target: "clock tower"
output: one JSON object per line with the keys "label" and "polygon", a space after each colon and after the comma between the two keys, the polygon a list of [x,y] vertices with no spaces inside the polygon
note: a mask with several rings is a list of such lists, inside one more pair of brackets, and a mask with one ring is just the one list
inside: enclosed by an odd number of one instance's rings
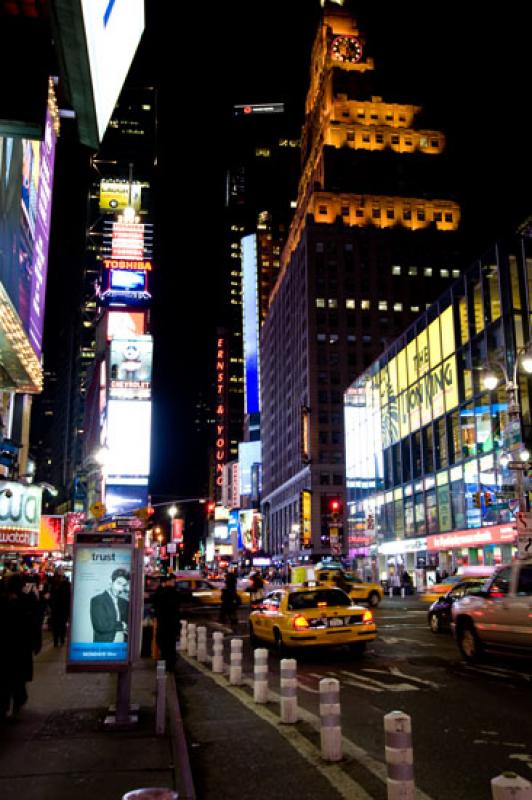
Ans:
{"label": "clock tower", "polygon": [[301,142],[301,169],[296,207],[261,335],[263,494],[264,534],[271,554],[301,555],[305,552],[351,555],[357,533],[340,524],[330,525],[330,501],[335,500],[345,513],[349,498],[346,491],[343,416],[343,391],[458,275],[456,255],[460,208],[447,187],[449,176],[444,133],[426,124],[421,107],[386,95],[363,28],[345,7],[327,1],[311,53],[310,77]]}

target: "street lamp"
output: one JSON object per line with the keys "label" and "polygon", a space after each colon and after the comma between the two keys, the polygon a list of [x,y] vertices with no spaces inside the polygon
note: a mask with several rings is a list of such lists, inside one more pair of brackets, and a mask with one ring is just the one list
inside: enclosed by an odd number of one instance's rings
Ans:
{"label": "street lamp", "polygon": [[[498,368],[504,377],[508,406],[508,424],[509,432],[513,435],[517,429],[521,439],[521,413],[518,396],[518,372],[520,364],[527,374],[532,374],[532,343],[517,348],[513,368],[512,377],[510,378],[506,365],[503,360],[497,359],[488,362],[488,370],[483,377],[483,382],[486,389],[493,392],[500,382],[496,372]],[[524,477],[522,468],[517,468],[516,482],[519,507],[519,511],[526,511],[527,504],[524,495]],[[524,464],[530,459],[530,454],[521,443],[515,450],[519,449],[518,458]],[[510,463],[513,456],[509,453],[503,453],[500,458],[501,465],[506,468]]]}

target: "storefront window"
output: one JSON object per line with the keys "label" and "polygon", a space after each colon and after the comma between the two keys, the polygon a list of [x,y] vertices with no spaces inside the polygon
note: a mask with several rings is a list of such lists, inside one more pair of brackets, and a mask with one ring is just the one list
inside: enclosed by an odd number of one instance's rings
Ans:
{"label": "storefront window", "polygon": [[460,413],[461,423],[462,458],[467,458],[476,454],[476,441],[475,414],[473,404],[469,404],[461,409]]}
{"label": "storefront window", "polygon": [[491,411],[489,401],[489,395],[483,394],[479,400],[475,410],[476,426],[476,438],[479,455],[493,451],[493,437],[491,425]]}
{"label": "storefront window", "polygon": [[422,473],[421,450],[421,433],[422,432],[418,431],[412,435],[412,453],[414,472],[414,478],[420,477]]}
{"label": "storefront window", "polygon": [[401,443],[402,453],[402,458],[403,480],[405,483],[412,480],[412,467],[411,460],[410,441],[410,437],[405,438]]}
{"label": "storefront window", "polygon": [[492,431],[494,446],[499,449],[504,447],[504,431],[506,426],[507,416],[507,402],[506,391],[500,387],[494,394],[493,401],[491,408],[492,420]]}
{"label": "storefront window", "polygon": [[452,481],[450,486],[451,498],[452,513],[454,521],[454,528],[459,530],[465,528],[466,524],[464,494],[464,485],[463,480]]}
{"label": "storefront window", "polygon": [[446,428],[446,421],[445,416],[434,422],[434,447],[436,462],[436,469],[439,469],[448,466],[449,461],[448,456],[447,433]]}
{"label": "storefront window", "polygon": [[437,487],[438,509],[438,515],[439,531],[444,532],[452,530],[452,519],[451,502],[449,486],[448,484],[446,485],[440,485]]}
{"label": "storefront window", "polygon": [[423,468],[424,474],[431,474],[434,470],[434,446],[432,425],[429,425],[423,429]]}
{"label": "storefront window", "polygon": [[427,531],[428,534],[434,534],[438,532],[438,512],[436,496],[436,489],[434,488],[426,492],[425,498],[426,500],[426,509]]}
{"label": "storefront window", "polygon": [[416,535],[426,534],[426,521],[424,497],[424,493],[420,492],[415,495],[415,531]]}
{"label": "storefront window", "polygon": [[394,528],[395,536],[399,538],[403,538],[405,533],[404,512],[403,500],[397,501],[397,499],[394,503]]}
{"label": "storefront window", "polygon": [[449,431],[450,461],[451,463],[455,463],[461,459],[462,455],[462,451],[460,433],[459,416],[459,412],[457,411],[448,417],[449,422],[448,433]]}
{"label": "storefront window", "polygon": [[472,528],[480,527],[482,524],[482,507],[476,507],[474,499],[476,494],[479,490],[480,483],[480,479],[477,459],[474,459],[464,464],[464,488],[466,509],[467,527]]}
{"label": "storefront window", "polygon": [[406,537],[414,535],[415,531],[414,524],[414,502],[412,496],[405,499],[404,507],[405,515],[405,535]]}

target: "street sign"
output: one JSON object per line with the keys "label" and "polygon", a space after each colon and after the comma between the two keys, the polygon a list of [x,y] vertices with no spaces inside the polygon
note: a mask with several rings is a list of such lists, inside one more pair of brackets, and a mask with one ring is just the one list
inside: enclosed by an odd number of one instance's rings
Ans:
{"label": "street sign", "polygon": [[520,557],[532,556],[532,512],[517,512],[516,517],[517,541],[518,553]]}

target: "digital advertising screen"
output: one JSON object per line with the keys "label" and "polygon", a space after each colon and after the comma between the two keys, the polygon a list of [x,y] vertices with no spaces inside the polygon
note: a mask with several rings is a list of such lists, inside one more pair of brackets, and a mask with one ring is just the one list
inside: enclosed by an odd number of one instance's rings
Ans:
{"label": "digital advertising screen", "polygon": [[105,506],[109,515],[118,514],[124,514],[148,506],[148,488],[147,484],[141,485],[107,485],[105,492]]}
{"label": "digital advertising screen", "polygon": [[129,291],[143,291],[146,283],[146,272],[139,270],[128,270],[112,269],[110,272],[110,288],[114,290]]}
{"label": "digital advertising screen", "polygon": [[0,481],[0,549],[19,547],[38,547],[41,517],[42,488],[35,485],[27,485],[12,481]]}
{"label": "digital advertising screen", "polygon": [[242,238],[242,292],[243,314],[243,336],[245,371],[245,414],[259,413],[260,409],[259,366],[259,310],[257,252],[257,236],[253,234]]}
{"label": "digital advertising screen", "polygon": [[49,239],[51,216],[56,137],[52,113],[48,109],[45,124],[45,134],[43,142],[0,136],[0,281],[20,319],[23,328],[37,356],[41,357]]}
{"label": "digital advertising screen", "polygon": [[252,472],[253,464],[261,464],[261,441],[254,441],[252,442],[241,442],[238,446],[238,461],[239,467],[238,471],[239,481],[239,493],[244,496],[251,495],[253,487]]}
{"label": "digital advertising screen", "polygon": [[72,665],[110,666],[127,664],[130,617],[130,589],[132,558],[132,547],[122,545],[102,546],[83,544],[74,548],[72,608],[68,660]]}
{"label": "digital advertising screen", "polygon": [[141,203],[142,189],[140,183],[131,183],[124,181],[110,181],[102,180],[100,183],[99,206],[100,210],[104,212],[114,212],[122,210],[127,207],[131,207],[138,211],[141,211]]}
{"label": "digital advertising screen", "polygon": [[126,338],[144,335],[146,321],[144,312],[118,311],[109,311],[107,315],[107,339],[120,338]]}
{"label": "digital advertising screen", "polygon": [[150,466],[151,406],[151,401],[141,400],[123,400],[113,399],[108,402],[107,421],[107,446],[108,452],[106,464],[106,473],[110,476],[149,476]]}
{"label": "digital advertising screen", "polygon": [[112,223],[111,254],[112,259],[137,260],[143,260],[145,253],[144,225],[139,223]]}
{"label": "digital advertising screen", "polygon": [[139,397],[150,398],[152,371],[153,341],[150,335],[135,337],[124,339],[112,339],[110,349],[110,397],[134,398]]}

